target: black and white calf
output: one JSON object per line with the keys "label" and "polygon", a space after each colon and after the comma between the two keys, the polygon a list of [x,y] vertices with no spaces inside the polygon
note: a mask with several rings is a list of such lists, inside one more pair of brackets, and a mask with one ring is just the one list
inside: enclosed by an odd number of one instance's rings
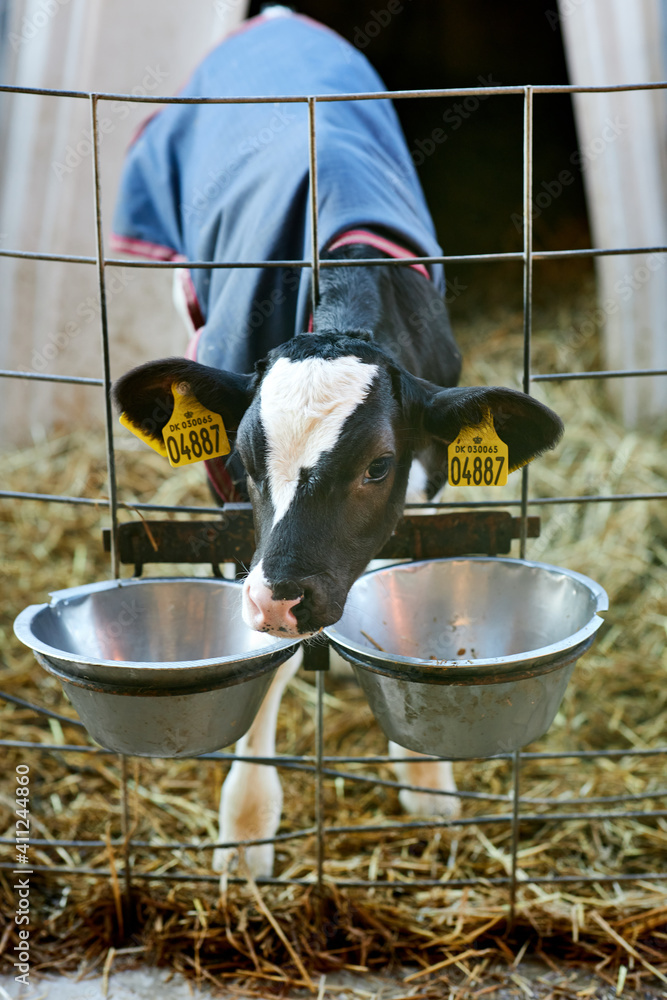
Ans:
{"label": "black and white calf", "polygon": [[[557,442],[563,429],[556,414],[523,393],[500,387],[457,387],[461,361],[444,305],[442,271],[415,263],[403,266],[358,266],[321,269],[319,304],[309,317],[307,276],[267,269],[236,289],[250,311],[264,303],[265,324],[238,317],[231,305],[221,312],[234,271],[194,272],[187,305],[195,324],[197,361],[177,358],[151,362],[124,375],[115,386],[115,400],[131,421],[159,440],[173,405],[171,385],[185,382],[200,402],[221,415],[235,450],[225,469],[214,474],[214,482],[231,481],[252,500],[258,548],[243,587],[243,616],[249,627],[281,636],[309,636],[339,619],[350,587],[390,536],[401,514],[409,485],[429,499],[447,479],[447,446],[463,427],[478,425],[488,412],[509,449],[510,467],[518,467]],[[300,140],[283,156],[280,150],[292,123],[263,134],[256,117],[236,144],[233,170],[226,146],[210,152],[230,179],[206,205],[210,215],[194,228],[188,211],[197,199],[189,158],[203,137],[208,144],[217,119],[178,107],[171,123],[164,112],[143,131],[123,189],[119,246],[170,258],[212,259],[297,259],[308,255],[308,147]],[[440,255],[411,162],[387,100],[325,104],[318,134],[322,258],[339,260]],[[372,91],[382,87],[363,57],[335,35],[305,19],[288,14],[260,19],[211,54],[238,71],[246,46],[259,46],[251,61],[255,76],[246,87],[216,93],[281,94]],[[270,837],[278,826],[283,795],[274,769],[236,762],[225,782],[221,802],[221,839],[231,841]],[[272,755],[279,697],[299,664],[296,656],[281,668],[251,730],[236,748],[243,755]],[[456,791],[449,763],[426,763],[415,755],[414,764],[397,767],[400,778],[413,785]],[[232,195],[238,186],[268,211],[256,228],[226,232],[231,249],[221,250],[218,240],[229,227],[244,224],[241,208],[230,221]],[[450,796],[403,793],[400,801],[412,812],[452,814],[458,801]],[[265,844],[246,853],[255,874],[269,874],[274,850]],[[276,184],[291,191],[286,214],[279,216]],[[271,166],[264,183],[255,169],[264,155]],[[195,92],[205,94],[206,73],[194,82]],[[165,218],[163,230],[154,231],[160,210]],[[253,186],[266,183],[269,201]],[[220,851],[214,860],[218,867],[227,859]],[[241,367],[240,356],[255,362]],[[194,118],[198,137],[189,133]]]}

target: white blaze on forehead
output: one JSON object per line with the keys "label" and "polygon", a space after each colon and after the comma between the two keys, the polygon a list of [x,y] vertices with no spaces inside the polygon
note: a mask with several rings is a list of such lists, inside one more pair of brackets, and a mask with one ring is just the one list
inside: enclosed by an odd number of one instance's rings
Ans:
{"label": "white blaze on forehead", "polygon": [[276,361],[263,379],[260,392],[260,414],[267,442],[267,468],[272,499],[275,511],[274,524],[285,514],[294,496],[299,479],[300,470],[314,468],[320,457],[334,448],[346,420],[364,400],[377,371],[377,365],[363,363],[355,355],[332,359],[313,358],[297,361],[281,358]]}

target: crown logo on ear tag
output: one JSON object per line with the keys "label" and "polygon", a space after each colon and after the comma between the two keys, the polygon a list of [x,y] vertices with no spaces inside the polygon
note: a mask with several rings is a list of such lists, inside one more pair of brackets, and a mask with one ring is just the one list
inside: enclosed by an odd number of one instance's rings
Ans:
{"label": "crown logo on ear tag", "polygon": [[172,385],[172,394],[174,398],[174,410],[162,433],[166,455],[172,467],[176,468],[228,454],[231,449],[221,415],[210,410],[198,401],[192,393],[188,383],[174,383]]}
{"label": "crown logo on ear tag", "polygon": [[490,410],[487,409],[484,419],[476,426],[463,427],[456,438],[448,447],[448,480],[451,486],[504,486],[507,482],[509,468],[507,444],[500,439],[496,431]]}

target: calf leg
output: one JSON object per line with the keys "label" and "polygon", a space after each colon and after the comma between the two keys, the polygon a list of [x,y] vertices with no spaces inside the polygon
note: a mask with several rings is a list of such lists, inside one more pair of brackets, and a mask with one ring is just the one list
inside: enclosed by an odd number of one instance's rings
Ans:
{"label": "calf leg", "polygon": [[[451,761],[436,761],[432,758],[406,749],[390,741],[389,746],[389,755],[393,758],[415,758],[409,762],[392,764],[397,778],[402,783],[455,793],[457,789],[453,774]],[[399,800],[404,810],[410,814],[456,818],[460,813],[460,801],[458,797],[405,790],[400,790]],[[428,475],[420,461],[416,458],[412,463],[406,499],[409,502],[425,502]]]}
{"label": "calf leg", "polygon": [[[234,842],[272,837],[278,828],[281,816],[283,796],[281,783],[275,767],[237,760],[233,762],[222,788],[219,814],[220,842]],[[278,669],[260,709],[248,733],[236,742],[236,753],[241,756],[270,757],[275,756],[275,735],[279,705],[286,685],[297,671],[302,659],[301,649]],[[274,844],[263,844],[245,848],[245,859],[252,876],[269,876],[273,874]],[[213,869],[225,873],[237,854],[236,849],[217,848],[213,856]]]}
{"label": "calf leg", "polygon": [[[396,763],[392,765],[398,780],[406,784],[437,790],[456,792],[457,788],[453,775],[451,761],[438,761],[433,758],[408,750],[391,741],[389,741],[389,755],[393,758],[415,758],[405,763]],[[399,800],[404,810],[410,814],[456,818],[460,813],[460,799],[452,795],[439,795],[428,792],[420,792],[401,790]],[[334,649],[330,649],[330,667],[333,678],[350,676],[351,667]]]}
{"label": "calf leg", "polygon": [[[432,758],[404,748],[390,741],[389,746],[389,755],[393,758],[401,758],[410,757],[415,759],[402,763],[394,762],[393,767],[398,780],[403,783],[441,791],[456,792],[457,788],[453,775],[451,761],[439,761]],[[440,795],[427,792],[420,792],[404,789],[399,792],[399,800],[403,808],[410,814],[456,818],[460,813],[460,799],[453,795]]]}

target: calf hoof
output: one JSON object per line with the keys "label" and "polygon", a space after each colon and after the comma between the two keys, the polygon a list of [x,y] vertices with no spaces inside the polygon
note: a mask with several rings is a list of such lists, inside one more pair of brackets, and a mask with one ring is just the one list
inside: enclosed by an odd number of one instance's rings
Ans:
{"label": "calf hoof", "polygon": [[267,844],[240,848],[219,848],[214,851],[212,863],[213,871],[221,873],[221,887],[229,874],[238,874],[242,877],[248,871],[253,878],[271,877],[273,873],[274,859],[274,848],[272,844]]}

